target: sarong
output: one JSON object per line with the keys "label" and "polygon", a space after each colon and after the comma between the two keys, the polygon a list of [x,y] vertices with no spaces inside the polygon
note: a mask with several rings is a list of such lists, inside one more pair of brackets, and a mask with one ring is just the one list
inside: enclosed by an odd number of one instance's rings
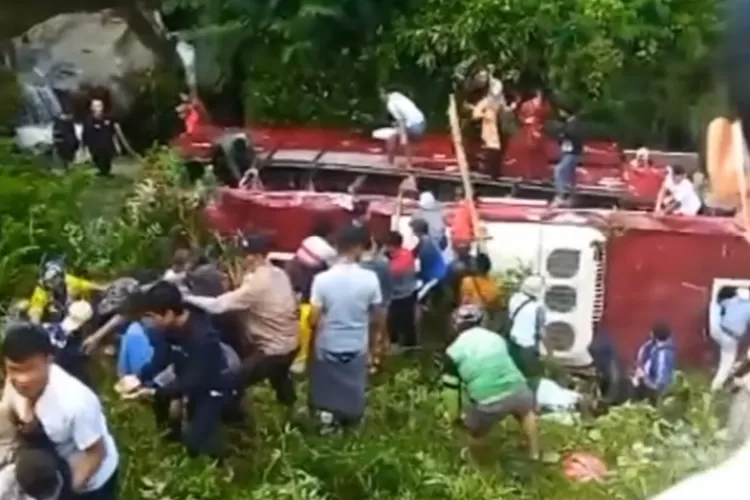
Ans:
{"label": "sarong", "polygon": [[318,350],[310,365],[309,376],[309,387],[310,407],[315,410],[331,412],[342,424],[355,424],[363,418],[365,410],[368,369],[368,356],[366,352],[354,353],[334,353]]}

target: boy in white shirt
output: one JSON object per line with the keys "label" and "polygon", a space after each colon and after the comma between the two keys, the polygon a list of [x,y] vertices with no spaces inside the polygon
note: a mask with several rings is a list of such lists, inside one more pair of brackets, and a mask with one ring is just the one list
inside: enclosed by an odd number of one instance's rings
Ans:
{"label": "boy in white shirt", "polygon": [[411,142],[418,139],[424,134],[426,127],[426,123],[424,114],[416,105],[413,101],[400,92],[388,92],[383,89],[380,90],[381,97],[389,113],[395,122],[395,129],[393,133],[386,141],[386,146],[389,166],[395,165],[395,155],[399,140],[402,145],[407,159],[407,166],[410,166],[412,157]]}
{"label": "boy in white shirt", "polygon": [[694,216],[702,213],[703,204],[694,186],[687,176],[684,167],[680,165],[672,165],[669,170],[658,195],[655,207],[655,213],[660,214],[674,214]]}

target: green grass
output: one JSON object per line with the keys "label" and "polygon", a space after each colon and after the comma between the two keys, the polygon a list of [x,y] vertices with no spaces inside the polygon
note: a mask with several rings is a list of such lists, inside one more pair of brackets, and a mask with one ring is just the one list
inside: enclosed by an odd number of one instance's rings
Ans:
{"label": "green grass", "polygon": [[[562,477],[561,465],[533,463],[525,459],[524,441],[514,420],[502,423],[492,435],[492,458],[480,467],[459,457],[464,439],[455,428],[443,394],[433,385],[434,374],[427,360],[394,360],[389,371],[377,377],[370,391],[366,421],[360,429],[341,436],[320,437],[286,426],[269,388],[262,386],[252,393],[254,422],[243,429],[227,431],[230,459],[219,468],[202,459],[188,459],[178,445],[165,446],[156,436],[148,407],[142,404],[122,403],[107,389],[104,396],[123,457],[123,499],[273,499],[306,500],[395,499],[476,500],[509,498],[528,499],[641,499],[660,491],[691,471],[713,462],[724,453],[712,438],[717,424],[711,408],[683,379],[678,385],[677,396],[668,401],[665,409],[679,412],[679,418],[667,418],[645,406],[624,407],[600,419],[567,426],[543,420],[542,433],[545,450],[561,456],[570,451],[589,451],[604,457],[613,473],[603,484],[575,484]],[[301,406],[304,402],[305,382],[298,387]]]}

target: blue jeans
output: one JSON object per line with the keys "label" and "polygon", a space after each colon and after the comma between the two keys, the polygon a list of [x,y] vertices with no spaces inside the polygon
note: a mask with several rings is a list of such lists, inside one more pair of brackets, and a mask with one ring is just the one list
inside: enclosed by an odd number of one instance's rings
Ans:
{"label": "blue jeans", "polygon": [[563,154],[555,168],[554,174],[555,188],[556,196],[561,197],[572,194],[575,186],[575,175],[577,166],[580,158],[579,155],[568,153]]}

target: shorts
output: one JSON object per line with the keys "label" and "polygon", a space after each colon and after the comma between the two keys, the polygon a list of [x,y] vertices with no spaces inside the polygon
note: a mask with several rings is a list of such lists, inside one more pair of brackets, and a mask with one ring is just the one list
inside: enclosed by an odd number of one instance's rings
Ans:
{"label": "shorts", "polygon": [[426,123],[423,121],[417,123],[406,126],[406,131],[409,139],[417,139],[421,138],[424,134],[426,129]]}
{"label": "shorts", "polygon": [[521,418],[534,411],[535,407],[534,395],[526,385],[522,385],[501,400],[485,404],[473,404],[466,409],[465,415],[463,420],[466,427],[473,436],[480,437],[489,433],[493,425],[501,421],[506,417],[510,415]]}

